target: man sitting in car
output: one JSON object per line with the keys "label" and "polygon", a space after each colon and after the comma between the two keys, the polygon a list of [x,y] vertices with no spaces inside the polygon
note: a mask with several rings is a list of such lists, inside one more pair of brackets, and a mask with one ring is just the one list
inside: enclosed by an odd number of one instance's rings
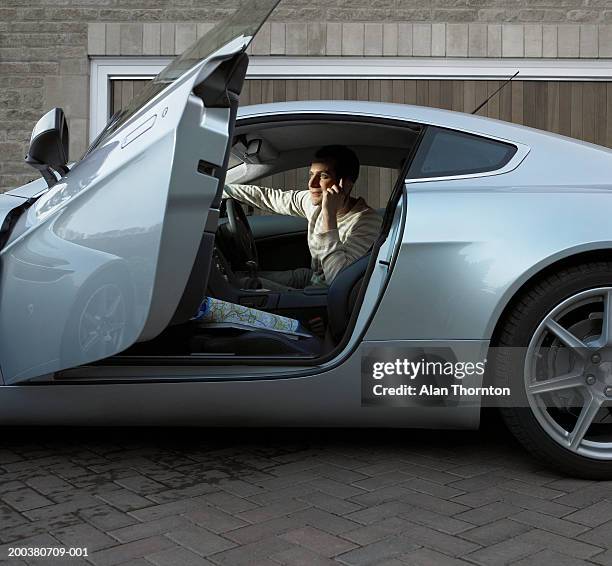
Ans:
{"label": "man sitting in car", "polygon": [[230,184],[225,186],[224,196],[230,197],[268,212],[304,217],[308,220],[308,245],[312,257],[311,268],[301,268],[283,271],[261,271],[259,276],[265,289],[282,290],[290,288],[302,288],[309,285],[329,285],[340,270],[366,254],[379,235],[382,219],[378,213],[366,203],[362,197],[357,198],[350,195],[353,186],[359,175],[360,163],[352,149],[342,145],[328,145],[318,150],[310,166],[308,190],[284,190],[241,184]]}

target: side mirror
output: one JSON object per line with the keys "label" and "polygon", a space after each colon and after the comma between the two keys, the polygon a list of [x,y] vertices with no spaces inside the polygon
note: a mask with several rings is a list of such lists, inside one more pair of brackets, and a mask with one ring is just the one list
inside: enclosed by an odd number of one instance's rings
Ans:
{"label": "side mirror", "polygon": [[54,108],[43,116],[34,127],[31,138],[29,149],[25,161],[40,172],[47,182],[49,187],[53,186],[57,181],[54,171],[65,174],[70,170],[66,166],[69,155],[69,133],[64,111],[60,108]]}

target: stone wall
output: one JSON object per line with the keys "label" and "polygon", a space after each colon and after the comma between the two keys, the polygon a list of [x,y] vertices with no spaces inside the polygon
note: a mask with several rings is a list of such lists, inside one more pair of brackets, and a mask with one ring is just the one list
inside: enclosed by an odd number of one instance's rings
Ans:
{"label": "stone wall", "polygon": [[[540,57],[612,57],[612,0],[317,0],[311,1],[283,0],[253,47],[255,53],[338,55]],[[210,23],[222,18],[240,3],[236,0],[39,0],[2,0],[0,7],[0,192],[21,184],[38,175],[23,163],[32,127],[44,111],[56,105],[64,107],[70,123],[72,157],[77,158],[86,147],[89,106],[89,54],[175,54]]]}

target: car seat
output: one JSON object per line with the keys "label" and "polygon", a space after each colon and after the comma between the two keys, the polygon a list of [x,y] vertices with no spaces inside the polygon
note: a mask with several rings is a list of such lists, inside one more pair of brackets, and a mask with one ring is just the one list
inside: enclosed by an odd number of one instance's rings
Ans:
{"label": "car seat", "polygon": [[[301,355],[322,355],[326,344],[319,338],[313,335],[298,338],[278,332],[259,329],[247,330],[228,329],[220,335],[218,329],[211,331],[202,326],[191,341],[190,348],[194,351],[206,353],[230,353],[242,356]],[[342,338],[355,305],[371,254],[370,252],[338,272],[328,289],[327,301],[328,323],[328,332],[332,348]]]}

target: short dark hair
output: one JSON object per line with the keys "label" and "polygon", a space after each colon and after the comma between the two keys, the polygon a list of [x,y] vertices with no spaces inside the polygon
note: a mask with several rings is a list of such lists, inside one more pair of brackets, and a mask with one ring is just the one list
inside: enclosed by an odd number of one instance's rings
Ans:
{"label": "short dark hair", "polygon": [[342,145],[327,145],[319,149],[315,154],[315,158],[327,162],[332,161],[336,175],[340,178],[346,177],[355,183],[359,175],[360,165],[358,157],[349,147]]}

